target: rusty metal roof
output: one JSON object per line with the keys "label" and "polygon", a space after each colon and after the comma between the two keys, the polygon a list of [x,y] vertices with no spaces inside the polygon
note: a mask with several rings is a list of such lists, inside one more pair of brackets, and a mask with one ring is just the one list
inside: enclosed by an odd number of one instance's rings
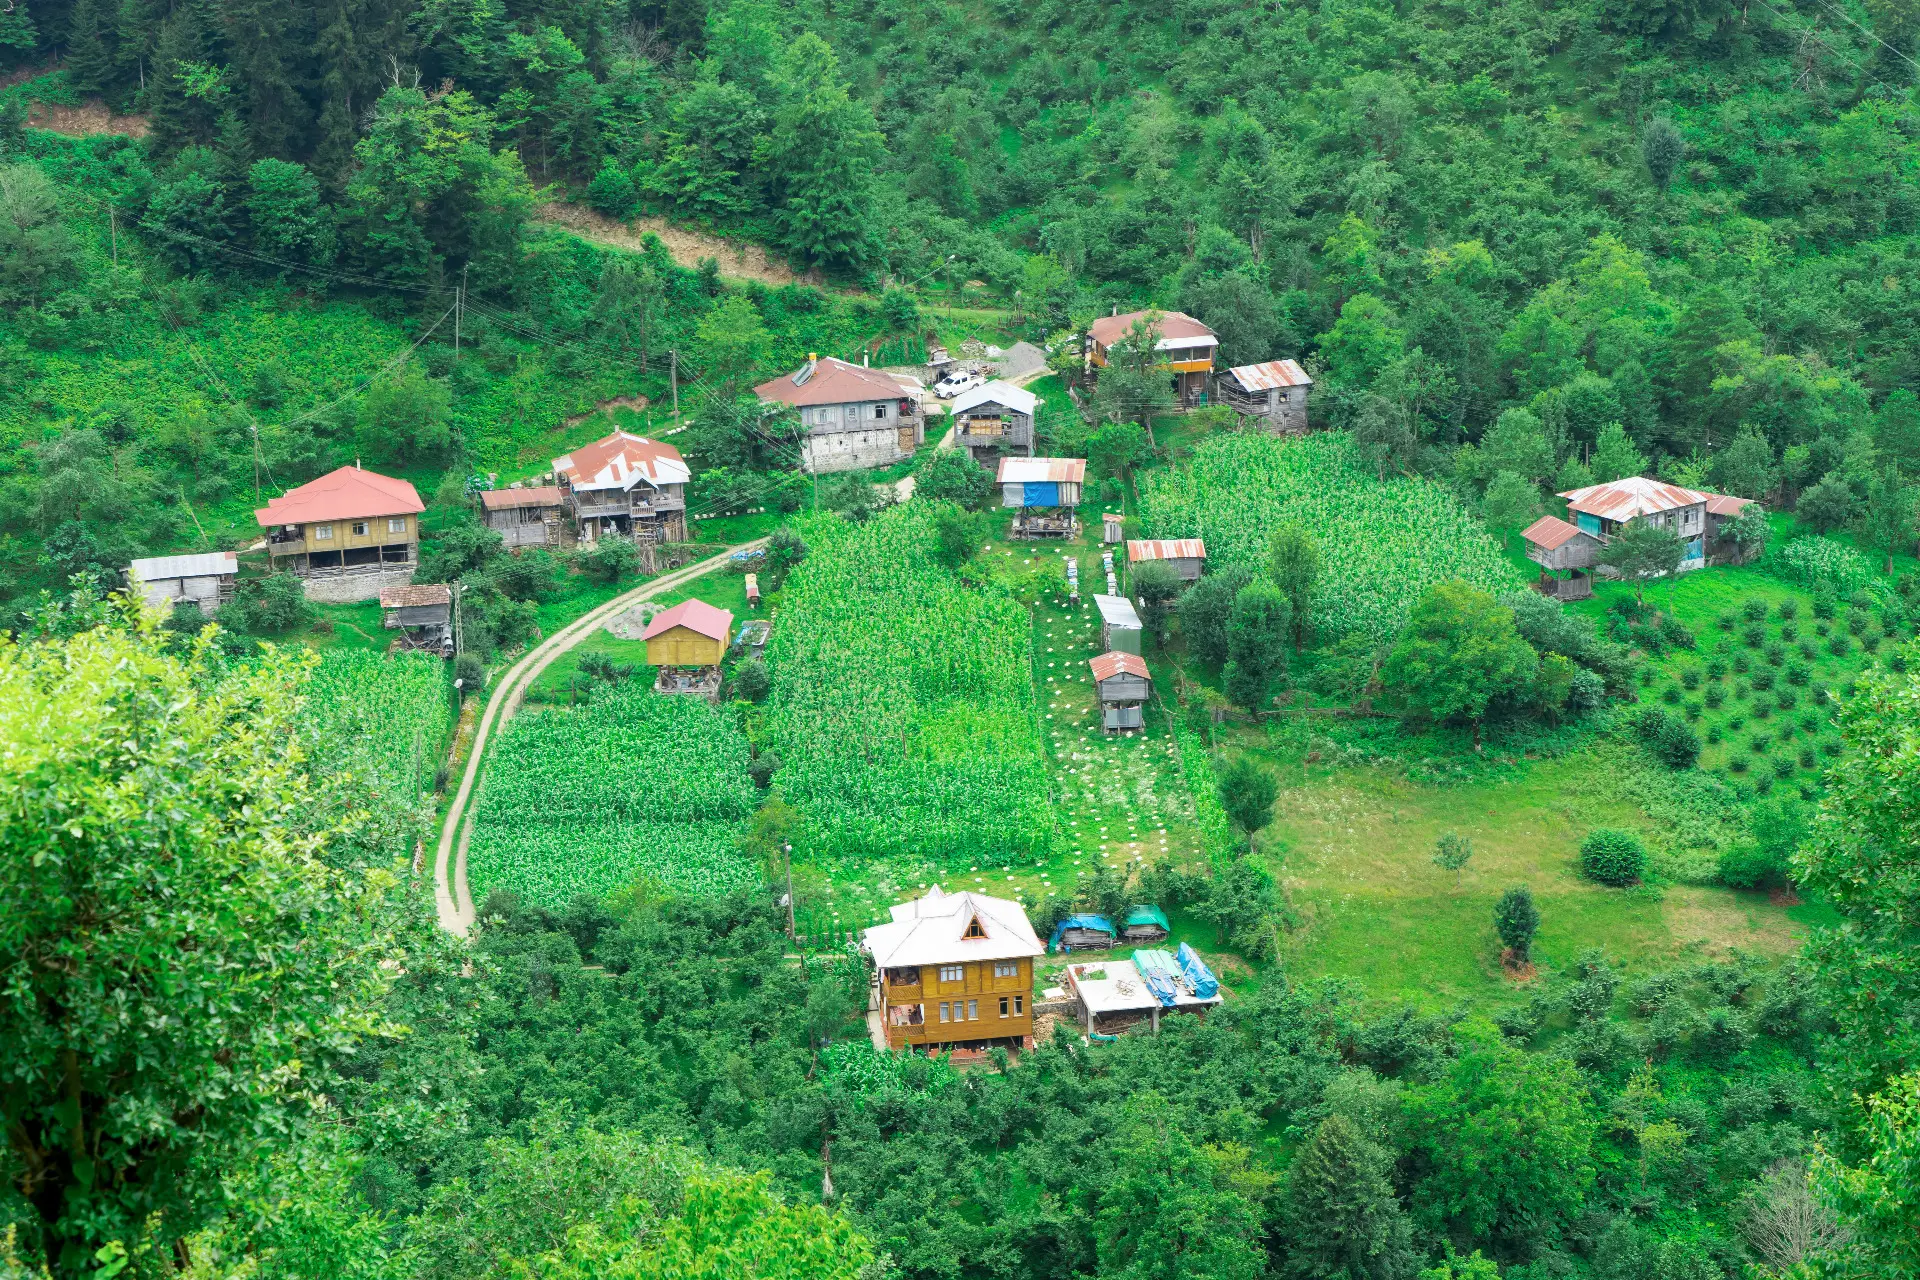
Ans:
{"label": "rusty metal roof", "polygon": [[1625,522],[1643,515],[1704,503],[1709,495],[1703,493],[1643,477],[1631,477],[1564,492],[1558,495],[1569,500],[1570,509],[1618,522]]}
{"label": "rusty metal roof", "polygon": [[1101,682],[1122,674],[1131,675],[1150,680],[1149,670],[1143,658],[1133,654],[1117,651],[1110,651],[1088,660],[1096,682]]}
{"label": "rusty metal roof", "polygon": [[345,466],[287,492],[254,513],[259,524],[264,527],[423,513],[425,506],[411,482],[364,470],[356,466]]}
{"label": "rusty metal roof", "polygon": [[676,627],[684,627],[708,638],[723,642],[730,638],[733,615],[730,611],[722,610],[697,599],[689,599],[662,612],[654,617],[645,630],[642,638],[649,640]]}
{"label": "rusty metal roof", "polygon": [[1245,390],[1252,392],[1283,388],[1312,386],[1312,380],[1298,363],[1290,358],[1250,365],[1235,367],[1227,371]]}
{"label": "rusty metal roof", "polygon": [[826,357],[811,362],[795,372],[758,385],[753,390],[762,399],[802,407],[901,399],[909,395],[896,380],[881,372],[832,357]]}
{"label": "rusty metal roof", "polygon": [[561,505],[561,494],[557,485],[540,485],[513,489],[483,491],[480,495],[483,507],[490,511]]}
{"label": "rusty metal roof", "polygon": [[379,594],[379,604],[384,609],[423,607],[451,604],[452,596],[450,586],[443,584],[406,585],[383,588]]}
{"label": "rusty metal roof", "polygon": [[566,476],[575,490],[630,489],[642,479],[657,487],[665,484],[686,483],[690,477],[690,469],[676,448],[667,444],[623,431],[617,430],[608,436],[553,460],[554,472]]}
{"label": "rusty metal roof", "polygon": [[1050,482],[1083,483],[1086,464],[1084,459],[1004,457],[1000,459],[996,482],[1001,484]]}
{"label": "rusty metal roof", "polygon": [[1139,563],[1144,561],[1182,559],[1205,559],[1207,554],[1202,540],[1195,538],[1180,539],[1129,540],[1126,545],[1130,563]]}
{"label": "rusty metal roof", "polygon": [[1745,507],[1751,504],[1756,500],[1726,495],[1707,494],[1707,510],[1710,514],[1726,516],[1736,516],[1742,513]]}
{"label": "rusty metal roof", "polygon": [[1556,549],[1583,532],[1575,526],[1550,515],[1539,519],[1522,532],[1522,539],[1550,551]]}
{"label": "rusty metal roof", "polygon": [[1135,311],[1118,315],[1098,318],[1089,327],[1089,335],[1102,348],[1109,347],[1129,332],[1136,321],[1151,315],[1157,316],[1160,338],[1156,349],[1165,349],[1171,346],[1213,345],[1218,341],[1215,332],[1193,317],[1176,311]]}

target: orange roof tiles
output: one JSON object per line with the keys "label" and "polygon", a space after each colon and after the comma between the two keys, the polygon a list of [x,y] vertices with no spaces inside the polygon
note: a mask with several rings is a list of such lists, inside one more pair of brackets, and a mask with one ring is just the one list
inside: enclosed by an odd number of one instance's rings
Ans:
{"label": "orange roof tiles", "polygon": [[264,527],[413,514],[424,512],[424,505],[412,483],[352,466],[344,466],[269,501],[266,507],[255,511],[257,522]]}

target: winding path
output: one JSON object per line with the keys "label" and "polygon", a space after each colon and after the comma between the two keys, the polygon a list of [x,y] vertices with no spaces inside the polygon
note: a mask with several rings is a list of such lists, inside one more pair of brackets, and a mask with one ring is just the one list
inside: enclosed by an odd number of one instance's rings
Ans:
{"label": "winding path", "polygon": [[578,644],[609,618],[636,603],[681,586],[726,564],[731,555],[765,546],[764,538],[726,548],[723,552],[647,582],[613,598],[565,626],[522,657],[498,677],[482,714],[460,783],[448,808],[438,843],[434,871],[436,906],[440,925],[452,934],[464,935],[475,921],[475,911],[467,881],[467,847],[471,832],[470,798],[479,777],[490,737],[516,713],[528,688],[555,658]]}

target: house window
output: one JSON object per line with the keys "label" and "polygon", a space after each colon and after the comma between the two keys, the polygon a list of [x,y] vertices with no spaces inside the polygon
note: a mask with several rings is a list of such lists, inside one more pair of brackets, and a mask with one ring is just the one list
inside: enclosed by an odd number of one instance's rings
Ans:
{"label": "house window", "polygon": [[[967,1016],[969,1020],[978,1020],[977,1000],[969,1000],[966,1002],[967,1008]],[[956,1001],[956,1010],[959,1007]]]}
{"label": "house window", "polygon": [[877,403],[872,406],[873,410],[872,416],[876,419],[881,420],[888,418],[888,406],[884,403]]}
{"label": "house window", "polygon": [[369,522],[361,521],[352,523],[351,530],[353,536],[362,537],[367,536],[369,531]]}
{"label": "house window", "polygon": [[[405,517],[394,517],[388,519],[387,525],[389,533],[404,533],[408,527]],[[527,509],[537,517],[538,512],[532,509]]]}
{"label": "house window", "polygon": [[941,1002],[939,1005],[939,1021],[943,1023],[949,1021],[949,1002]]}
{"label": "house window", "polygon": [[948,965],[940,967],[939,977],[941,982],[959,982],[963,980],[963,965]]}
{"label": "house window", "polygon": [[333,530],[331,525],[319,525],[314,528],[313,535],[316,540],[331,540],[333,535]]}
{"label": "house window", "polygon": [[1015,1016],[1022,1016],[1024,1009],[1024,997],[1017,994],[1014,998],[1014,1012]]}
{"label": "house window", "polygon": [[962,935],[964,939],[985,939],[988,935],[979,918],[976,916],[971,919],[967,928]]}
{"label": "house window", "polygon": [[999,1016],[1003,1018],[1007,1017],[1009,1013],[1010,1002],[1008,997],[1003,996],[999,998]]}
{"label": "house window", "polygon": [[995,961],[993,973],[996,978],[1016,977],[1018,973],[1017,961]]}
{"label": "house window", "polygon": [[920,981],[919,970],[917,966],[910,966],[895,969],[890,972],[890,981],[898,985],[918,985]]}

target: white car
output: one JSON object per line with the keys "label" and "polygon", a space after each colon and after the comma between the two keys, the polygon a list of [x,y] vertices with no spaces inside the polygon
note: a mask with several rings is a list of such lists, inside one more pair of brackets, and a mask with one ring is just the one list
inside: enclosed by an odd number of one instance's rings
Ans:
{"label": "white car", "polygon": [[940,380],[934,387],[935,394],[942,399],[950,399],[977,386],[985,385],[986,380],[982,375],[969,371],[957,371]]}

